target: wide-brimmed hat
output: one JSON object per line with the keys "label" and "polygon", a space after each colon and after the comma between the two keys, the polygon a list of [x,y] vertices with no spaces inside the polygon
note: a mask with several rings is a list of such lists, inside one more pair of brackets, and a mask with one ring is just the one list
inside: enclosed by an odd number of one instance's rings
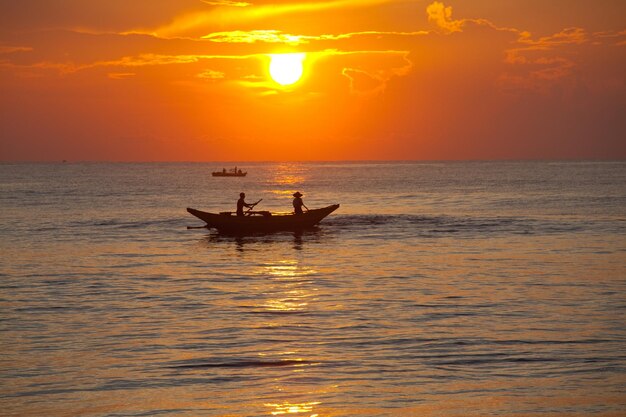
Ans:
{"label": "wide-brimmed hat", "polygon": [[292,195],[295,197],[300,197],[304,196],[299,192],[297,192]]}

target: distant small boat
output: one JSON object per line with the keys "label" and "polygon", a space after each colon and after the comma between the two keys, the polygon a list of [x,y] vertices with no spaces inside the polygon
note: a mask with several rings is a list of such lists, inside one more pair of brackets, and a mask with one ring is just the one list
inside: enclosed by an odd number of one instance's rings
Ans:
{"label": "distant small boat", "polygon": [[223,169],[222,171],[218,171],[212,172],[212,176],[217,177],[243,177],[247,175],[247,172],[242,172],[242,170],[241,169],[237,170],[236,166],[234,169],[230,170]]}
{"label": "distant small boat", "polygon": [[240,234],[264,232],[289,231],[297,231],[313,227],[332,212],[339,208],[339,204],[335,204],[324,208],[309,210],[300,215],[280,213],[273,213],[266,211],[251,212],[244,216],[237,216],[232,212],[211,213],[198,210],[191,208],[187,208],[188,212],[193,215],[206,222],[206,228],[214,228],[223,233],[231,233]]}

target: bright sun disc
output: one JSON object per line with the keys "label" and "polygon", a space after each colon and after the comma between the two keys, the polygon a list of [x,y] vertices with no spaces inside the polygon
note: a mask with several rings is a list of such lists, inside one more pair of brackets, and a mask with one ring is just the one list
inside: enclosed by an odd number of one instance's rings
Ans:
{"label": "bright sun disc", "polygon": [[270,75],[275,82],[284,86],[296,83],[301,77],[303,73],[303,62],[305,58],[305,53],[290,53],[288,54],[274,54],[270,55],[271,60],[269,66],[269,71]]}

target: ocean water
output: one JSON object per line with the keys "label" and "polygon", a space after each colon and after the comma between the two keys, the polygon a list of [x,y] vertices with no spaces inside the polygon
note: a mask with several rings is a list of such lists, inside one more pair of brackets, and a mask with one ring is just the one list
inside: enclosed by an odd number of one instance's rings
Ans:
{"label": "ocean water", "polygon": [[[244,178],[212,178],[209,173],[224,166],[214,163],[112,163],[0,164],[0,414],[7,416],[600,416],[626,416],[626,162],[238,163],[249,174]],[[258,209],[288,212],[294,191],[301,190],[310,209],[340,203],[342,207],[309,232],[232,237],[204,229],[186,229],[203,223],[185,212],[186,206],[213,212],[233,210],[240,191],[247,192],[247,201],[263,200]]]}

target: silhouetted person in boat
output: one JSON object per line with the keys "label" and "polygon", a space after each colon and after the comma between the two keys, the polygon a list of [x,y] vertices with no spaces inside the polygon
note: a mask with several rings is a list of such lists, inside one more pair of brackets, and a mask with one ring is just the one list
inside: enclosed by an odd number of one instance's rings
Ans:
{"label": "silhouetted person in boat", "polygon": [[244,207],[251,208],[255,206],[255,204],[249,204],[245,202],[245,193],[242,192],[238,201],[237,202],[237,206],[236,215],[239,216],[244,216],[244,210],[243,212]]}
{"label": "silhouetted person in boat", "polygon": [[302,207],[304,207],[307,211],[309,210],[303,202],[302,197],[301,199],[302,195],[300,192],[297,192],[293,194],[294,200],[293,199],[294,213],[297,215],[303,214]]}

